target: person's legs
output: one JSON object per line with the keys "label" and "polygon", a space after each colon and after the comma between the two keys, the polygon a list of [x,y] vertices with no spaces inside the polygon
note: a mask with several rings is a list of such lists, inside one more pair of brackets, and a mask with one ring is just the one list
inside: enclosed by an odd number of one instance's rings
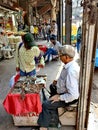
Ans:
{"label": "person's legs", "polygon": [[22,71],[21,69],[20,71],[20,76],[35,76],[36,74],[36,70],[35,69],[32,71],[27,73]]}
{"label": "person's legs", "polygon": [[50,50],[48,54],[48,60],[47,58],[48,62],[50,59],[50,55],[54,56],[52,55],[58,55],[58,52],[52,48],[50,48]]}
{"label": "person's legs", "polygon": [[20,76],[26,76],[26,72],[23,72],[21,69],[20,71]]}
{"label": "person's legs", "polygon": [[58,55],[58,52],[55,50],[51,48],[51,54],[54,55]]}
{"label": "person's legs", "polygon": [[42,111],[39,116],[38,123],[40,127],[48,128],[51,120],[51,115],[52,111],[56,111],[58,107],[64,107],[65,103],[66,102],[60,102],[62,101],[59,102],[51,103],[51,101],[45,101],[42,106]]}
{"label": "person's legs", "polygon": [[47,34],[47,41],[48,43],[50,39],[50,35],[48,34]]}
{"label": "person's legs", "polygon": [[80,46],[80,42],[77,42],[76,47],[77,45],[77,51],[79,54]]}
{"label": "person's legs", "polygon": [[57,55],[59,53],[57,51],[52,48],[49,48],[47,52],[44,54],[44,59],[47,55],[48,56],[47,60],[49,63],[50,57],[50,55]]}
{"label": "person's legs", "polygon": [[48,60],[49,62],[51,52],[51,48],[49,48],[43,56],[45,60],[46,56],[48,56],[47,62]]}
{"label": "person's legs", "polygon": [[27,75],[31,76],[32,77],[36,75],[36,70],[35,69],[33,70],[32,71],[27,73]]}
{"label": "person's legs", "polygon": [[[50,100],[49,102],[49,100],[44,102],[42,106],[42,111],[39,116],[38,120],[38,124],[41,128],[48,128],[51,121],[51,113],[54,113],[52,112],[57,111],[57,108],[61,107],[65,107],[75,103],[78,102],[78,98],[77,100],[71,101],[73,102],[65,103],[65,101],[61,101],[53,103],[52,104]],[[43,129],[39,129],[42,130],[43,130]],[[45,129],[46,130],[48,129]]]}

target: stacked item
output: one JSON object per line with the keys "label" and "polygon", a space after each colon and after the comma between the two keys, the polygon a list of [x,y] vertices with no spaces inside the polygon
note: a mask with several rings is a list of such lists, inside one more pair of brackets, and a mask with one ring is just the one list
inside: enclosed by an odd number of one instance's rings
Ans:
{"label": "stacked item", "polygon": [[29,93],[39,93],[42,88],[45,87],[46,79],[46,77],[34,77],[36,78],[32,77],[28,77],[22,76],[24,77],[20,77],[18,81],[16,82],[14,86],[11,90],[11,93],[20,93],[21,95]]}
{"label": "stacked item", "polygon": [[22,41],[21,36],[16,36],[12,35],[8,37],[9,42],[12,49],[16,49],[16,44],[21,42]]}

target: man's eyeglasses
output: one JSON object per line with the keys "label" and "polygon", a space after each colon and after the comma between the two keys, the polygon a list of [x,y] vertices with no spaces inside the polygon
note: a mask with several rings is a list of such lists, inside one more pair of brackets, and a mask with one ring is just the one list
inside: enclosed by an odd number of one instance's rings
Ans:
{"label": "man's eyeglasses", "polygon": [[64,56],[66,56],[66,54],[59,54],[59,57]]}

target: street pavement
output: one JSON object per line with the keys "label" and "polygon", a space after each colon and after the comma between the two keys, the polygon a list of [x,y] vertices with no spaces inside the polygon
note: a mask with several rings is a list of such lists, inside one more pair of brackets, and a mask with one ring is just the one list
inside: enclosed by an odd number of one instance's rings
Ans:
{"label": "street pavement", "polygon": [[[0,130],[31,130],[32,127],[18,127],[14,126],[12,116],[7,113],[6,112],[3,107],[2,103],[10,89],[9,85],[9,81],[12,76],[15,75],[15,59],[13,58],[14,59],[5,60],[1,61],[0,64]],[[48,63],[46,65],[43,69],[40,69],[37,74],[47,74],[47,88],[49,87],[50,83],[52,83],[53,80],[57,78],[61,69],[61,66],[62,64],[59,59],[58,61],[51,61]],[[98,93],[98,70],[96,69],[94,76],[93,84],[94,84],[93,90],[95,90],[94,92],[96,91],[96,94]],[[93,94],[92,98],[93,98],[94,101],[98,103],[98,98],[97,96],[98,95]],[[65,127],[61,129],[63,130],[74,130],[74,128],[72,127],[67,127],[65,128]],[[47,44],[46,40],[45,42],[44,40],[43,44]],[[39,43],[42,44],[42,42]],[[95,95],[96,97],[95,99]]]}

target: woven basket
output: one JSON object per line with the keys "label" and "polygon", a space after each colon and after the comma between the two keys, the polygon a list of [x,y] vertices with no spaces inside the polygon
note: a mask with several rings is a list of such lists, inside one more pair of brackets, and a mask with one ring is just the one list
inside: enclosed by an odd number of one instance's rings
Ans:
{"label": "woven basket", "polygon": [[37,122],[38,118],[38,116],[16,116],[12,115],[12,116],[14,123],[15,126],[38,126]]}

